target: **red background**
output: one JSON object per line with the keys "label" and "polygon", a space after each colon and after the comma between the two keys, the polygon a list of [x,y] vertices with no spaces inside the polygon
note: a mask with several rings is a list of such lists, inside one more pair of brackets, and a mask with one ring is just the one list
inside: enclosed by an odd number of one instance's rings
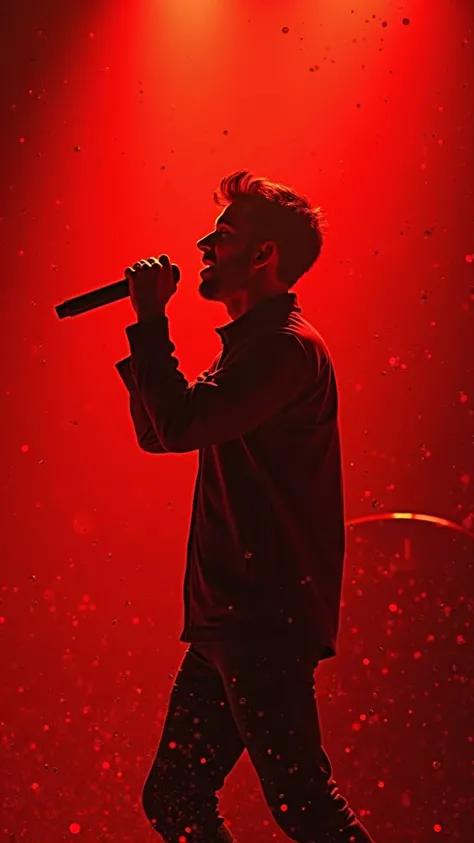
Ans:
{"label": "red background", "polygon": [[[435,0],[406,3],[333,0],[230,4],[211,0],[80,2],[19,0],[2,6],[1,73],[2,394],[1,749],[1,832],[7,841],[157,839],[141,812],[140,793],[160,736],[165,704],[181,656],[182,580],[197,453],[154,457],[138,450],[128,412],[128,398],[113,364],[129,352],[123,328],[134,319],[128,300],[61,322],[53,308],[63,300],[122,278],[124,267],[141,258],[166,252],[181,269],[180,287],[168,310],[181,370],[192,381],[220,349],[214,328],[229,321],[223,306],[200,300],[198,239],[211,230],[219,211],[211,196],[223,176],[241,168],[293,186],[325,209],[330,226],[320,260],[295,288],[306,318],[322,332],[332,351],[339,378],[348,520],[396,511],[426,513],[463,525],[465,531],[393,521],[391,532],[361,523],[350,529],[339,656],[318,668],[317,681],[326,746],[339,784],[377,841],[469,840],[472,829],[472,654],[474,357],[473,114],[472,2]],[[244,756],[228,779],[222,805],[242,841],[284,839],[264,804],[254,771]],[[411,556],[414,547],[417,560],[390,578],[376,565]],[[399,638],[387,646],[394,614]],[[410,726],[410,705],[419,720]]]}

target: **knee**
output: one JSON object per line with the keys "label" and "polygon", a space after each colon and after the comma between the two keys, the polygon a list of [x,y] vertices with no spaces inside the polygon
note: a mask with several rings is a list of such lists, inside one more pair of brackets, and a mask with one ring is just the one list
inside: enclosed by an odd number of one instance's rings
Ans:
{"label": "knee", "polygon": [[160,782],[148,780],[145,784],[142,793],[142,806],[146,816],[153,828],[166,838],[166,831],[171,829],[173,825],[172,806],[173,798],[164,781]]}
{"label": "knee", "polygon": [[141,801],[144,812],[149,821],[152,822],[156,819],[155,814],[159,802],[158,795],[155,789],[147,782],[143,788]]}
{"label": "knee", "polygon": [[195,783],[187,781],[186,786],[183,780],[179,784],[169,776],[158,775],[150,775],[145,784],[142,793],[142,805],[144,812],[152,827],[162,835],[166,841],[176,834],[176,830],[186,825],[189,814],[193,815],[196,810],[201,806],[201,801],[198,797]]}

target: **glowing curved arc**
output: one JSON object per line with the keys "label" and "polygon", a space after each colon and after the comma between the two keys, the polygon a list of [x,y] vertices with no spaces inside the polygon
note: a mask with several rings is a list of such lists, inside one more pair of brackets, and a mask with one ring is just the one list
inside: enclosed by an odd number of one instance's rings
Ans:
{"label": "glowing curved arc", "polygon": [[400,520],[422,521],[432,523],[439,527],[447,527],[453,529],[466,535],[474,540],[474,533],[470,531],[462,525],[444,518],[421,513],[405,512],[390,512],[388,513],[378,513],[351,519],[347,523],[347,527],[351,527],[360,524],[379,521]]}

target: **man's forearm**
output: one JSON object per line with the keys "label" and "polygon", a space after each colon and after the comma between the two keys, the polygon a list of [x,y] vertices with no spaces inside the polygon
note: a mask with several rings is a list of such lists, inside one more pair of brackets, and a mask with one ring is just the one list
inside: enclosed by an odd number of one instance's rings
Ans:
{"label": "man's forearm", "polygon": [[130,413],[136,434],[139,447],[144,451],[150,453],[167,453],[156,433],[137,389],[130,366],[131,358],[129,357],[116,363],[116,368],[122,380],[129,391],[130,401]]}

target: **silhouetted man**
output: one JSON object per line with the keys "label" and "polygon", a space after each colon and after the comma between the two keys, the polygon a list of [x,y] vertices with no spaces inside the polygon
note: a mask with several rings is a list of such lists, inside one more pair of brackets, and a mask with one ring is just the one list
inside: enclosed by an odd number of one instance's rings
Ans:
{"label": "silhouetted man", "polygon": [[245,748],[259,776],[266,800],[279,826],[294,842],[339,841],[366,843],[371,840],[333,781],[330,761],[322,746],[312,673],[320,660],[336,656],[345,538],[337,389],[331,358],[323,339],[303,317],[291,287],[315,262],[321,250],[321,211],[288,188],[243,172],[222,179],[217,204],[226,206],[213,232],[197,243],[207,267],[201,273],[200,293],[205,299],[223,302],[232,321],[218,330],[224,350],[192,385],[179,372],[164,307],[176,290],[167,255],[142,261],[125,271],[138,321],[126,329],[132,355],[116,365],[130,392],[130,409],[141,449],[155,454],[199,451],[199,468],[194,499],[184,587],[185,617],[181,640],[190,644],[177,674],[158,751],[144,787],[143,804],[149,820],[167,843],[214,843],[235,840],[218,811],[217,793]]}

